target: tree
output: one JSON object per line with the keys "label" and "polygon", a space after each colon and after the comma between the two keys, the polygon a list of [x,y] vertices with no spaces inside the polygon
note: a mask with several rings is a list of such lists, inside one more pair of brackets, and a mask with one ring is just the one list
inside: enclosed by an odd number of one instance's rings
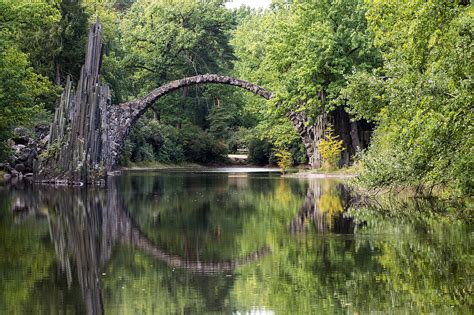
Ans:
{"label": "tree", "polygon": [[410,186],[417,187],[417,193],[423,190],[430,193],[434,186],[449,187],[453,193],[472,195],[473,189],[474,142],[472,102],[472,74],[474,70],[471,62],[473,49],[473,27],[472,8],[453,1],[416,1],[399,3],[378,1],[371,1],[368,16],[370,28],[375,33],[375,43],[383,51],[384,65],[372,72],[359,71],[349,77],[349,84],[345,92],[349,99],[349,106],[354,113],[376,122],[377,126],[371,147],[361,160],[365,169],[360,178],[360,182],[370,187]]}
{"label": "tree", "polygon": [[325,167],[329,169],[336,168],[338,165],[338,160],[339,162],[341,152],[344,150],[343,145],[343,140],[338,140],[338,136],[334,134],[332,126],[329,126],[326,132],[325,138],[320,140],[318,144],[318,147],[321,153]]}
{"label": "tree", "polygon": [[140,95],[170,80],[202,73],[217,72],[226,66],[226,60],[231,54],[227,33],[231,26],[231,15],[223,6],[223,1],[209,1],[201,2],[194,0],[153,1],[139,0],[133,4],[124,17],[120,27],[124,56],[123,63],[130,71],[132,85],[131,89],[132,95]]}
{"label": "tree", "polygon": [[[338,1],[326,0],[322,1],[297,1],[290,3],[279,3],[271,10],[248,19],[237,30],[234,42],[239,60],[236,67],[243,75],[263,81],[275,94],[273,106],[278,105],[278,109],[272,109],[259,106],[260,110],[275,123],[276,117],[280,118],[290,112],[302,112],[310,119],[304,122],[308,130],[314,126],[317,131],[313,137],[314,147],[320,139],[327,124],[332,122],[336,134],[340,135],[346,149],[344,153],[344,163],[349,163],[358,146],[363,147],[363,142],[358,138],[359,132],[350,134],[351,123],[345,110],[346,100],[340,97],[341,91],[347,84],[346,76],[356,69],[371,69],[380,64],[382,60],[379,51],[373,44],[373,35],[367,28],[367,21],[365,17],[366,6],[362,0],[354,1],[350,0]],[[319,153],[316,146],[316,153],[310,152],[315,158],[314,165],[319,164]],[[360,128],[357,123],[354,128]]]}
{"label": "tree", "polygon": [[[166,1],[142,1],[134,2],[124,14],[119,26],[120,32],[119,42],[104,59],[105,76],[117,92],[114,97],[118,102],[141,96],[159,86],[172,80],[204,73],[216,73],[227,74],[231,72],[233,54],[229,42],[229,33],[235,21],[230,11],[224,8],[224,1],[198,1],[194,0]],[[210,162],[226,151],[232,132],[245,122],[241,118],[242,94],[234,88],[208,85],[188,87],[160,99],[153,107],[154,115],[143,122],[140,128],[147,128],[151,120],[158,120],[160,124],[173,126],[182,133],[184,144],[183,150],[186,160]],[[135,145],[134,148],[140,149],[140,145]],[[136,134],[144,134],[138,130]]]}
{"label": "tree", "polygon": [[57,96],[57,90],[45,75],[39,73],[42,68],[40,64],[30,56],[35,53],[34,45],[45,41],[49,36],[49,31],[59,18],[59,13],[55,6],[46,1],[37,1],[31,5],[28,1],[18,1],[0,0],[0,158],[5,158],[6,152],[5,142],[14,127],[26,123],[33,118],[34,114],[46,107],[51,108]]}
{"label": "tree", "polygon": [[54,82],[58,85],[65,81],[66,76],[69,75],[76,83],[79,79],[80,69],[85,56],[85,51],[86,39],[88,34],[89,24],[89,15],[85,10],[82,1],[72,0],[62,0],[60,3],[61,19],[57,25],[57,42],[56,44],[58,52],[54,58]]}
{"label": "tree", "polygon": [[280,167],[283,174],[287,172],[285,171],[293,164],[291,152],[286,149],[280,149],[275,151],[275,156],[277,159],[277,163],[279,167]]}

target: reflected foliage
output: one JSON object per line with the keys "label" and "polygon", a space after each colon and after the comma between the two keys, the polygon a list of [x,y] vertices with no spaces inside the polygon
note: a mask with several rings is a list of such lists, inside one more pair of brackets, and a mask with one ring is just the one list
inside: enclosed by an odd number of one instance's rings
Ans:
{"label": "reflected foliage", "polygon": [[473,243],[472,213],[463,205],[449,205],[431,200],[390,198],[367,201],[352,195],[343,182],[331,180],[304,181],[281,178],[270,173],[208,172],[129,172],[108,183],[107,189],[55,188],[23,186],[2,188],[0,210],[0,312],[20,312],[131,313],[167,314],[172,313],[244,313],[263,309],[284,314],[397,312],[406,313],[468,313],[472,309]]}

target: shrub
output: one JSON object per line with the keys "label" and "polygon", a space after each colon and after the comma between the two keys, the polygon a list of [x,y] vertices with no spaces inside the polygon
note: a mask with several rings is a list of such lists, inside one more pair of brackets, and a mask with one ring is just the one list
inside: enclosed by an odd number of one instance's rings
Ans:
{"label": "shrub", "polygon": [[153,121],[149,124],[151,132],[146,141],[153,144],[157,161],[163,163],[175,163],[175,164],[183,162],[185,160],[183,146],[183,140],[179,129],[169,125],[165,125],[161,124],[157,121]]}
{"label": "shrub", "polygon": [[250,140],[249,145],[249,149],[248,160],[252,163],[259,165],[265,165],[269,164],[272,156],[272,148],[271,144],[267,141],[254,138],[254,139]]}
{"label": "shrub", "polygon": [[226,147],[224,143],[220,141],[216,141],[210,134],[195,125],[187,124],[181,130],[183,141],[184,154],[187,160],[191,162],[203,163],[206,164],[221,161],[226,151]]}
{"label": "shrub", "polygon": [[337,168],[341,152],[344,150],[343,145],[343,141],[338,139],[339,136],[335,135],[334,134],[332,126],[329,126],[326,133],[325,138],[319,141],[318,146],[320,152],[323,159],[324,167],[329,169],[333,168]]}
{"label": "shrub", "polygon": [[279,149],[275,151],[275,156],[277,159],[277,163],[280,168],[281,168],[283,173],[286,173],[286,170],[293,164],[292,155],[287,149]]}

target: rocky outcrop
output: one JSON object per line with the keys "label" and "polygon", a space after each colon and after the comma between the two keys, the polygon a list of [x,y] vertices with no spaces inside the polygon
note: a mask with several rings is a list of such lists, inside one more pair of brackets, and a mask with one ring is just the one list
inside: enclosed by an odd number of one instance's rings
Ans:
{"label": "rocky outcrop", "polygon": [[45,148],[48,138],[47,126],[37,126],[31,131],[25,128],[15,128],[13,137],[8,140],[8,144],[11,149],[13,154],[9,158],[8,162],[0,165],[0,169],[2,169],[7,173],[7,177],[14,177],[29,176],[33,173],[39,154],[41,154]]}
{"label": "rocky outcrop", "polygon": [[110,103],[111,97],[110,88],[100,82],[100,75],[102,40],[102,27],[98,20],[90,29],[88,40],[85,63],[81,70],[80,79],[76,88],[68,77],[68,79],[52,123],[48,149],[45,153],[35,174],[35,181],[42,182],[68,184],[103,183],[106,173],[106,163],[108,155],[108,124],[106,112],[106,108]]}

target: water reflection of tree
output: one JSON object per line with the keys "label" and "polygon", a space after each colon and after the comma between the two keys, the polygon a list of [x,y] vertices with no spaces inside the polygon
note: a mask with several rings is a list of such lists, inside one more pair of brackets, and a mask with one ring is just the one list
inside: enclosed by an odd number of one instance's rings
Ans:
{"label": "water reflection of tree", "polygon": [[[395,309],[410,309],[422,313],[437,312],[442,313],[468,313],[473,306],[472,296],[473,292],[472,282],[474,267],[472,256],[474,249],[472,224],[473,214],[465,204],[449,204],[433,199],[409,199],[382,197],[375,202],[353,205],[346,214],[357,222],[365,222],[357,230],[357,247],[366,244],[379,249],[379,254],[373,258],[385,270],[379,275],[378,280],[384,291],[393,292],[389,298]],[[367,240],[365,235],[375,235],[385,236],[378,240]]]}
{"label": "water reflection of tree", "polygon": [[297,216],[293,219],[290,225],[290,229],[293,233],[303,231],[307,229],[309,224],[312,223],[318,233],[326,233],[330,232],[347,234],[352,233],[353,229],[352,220],[344,217],[343,212],[348,208],[350,197],[349,192],[346,187],[341,183],[329,181],[310,181],[304,202],[299,211]]}
{"label": "water reflection of tree", "polygon": [[[253,304],[256,295],[261,305],[274,306],[281,313],[363,313],[376,312],[427,313],[435,312],[448,313],[468,313],[472,306],[473,247],[472,236],[472,213],[462,211],[463,205],[449,206],[427,200],[394,200],[350,204],[334,201],[326,202],[323,197],[325,193],[331,198],[336,195],[320,183],[309,187],[304,204],[290,226],[290,231],[310,230],[311,225],[315,227],[316,233],[297,233],[293,241],[282,240],[272,246],[272,260],[265,260],[257,267],[243,267],[241,271],[243,275],[236,283],[232,293],[240,303],[241,310]],[[321,209],[326,204],[332,204],[336,214],[341,203],[345,212],[340,214],[349,222],[354,235],[327,234],[333,230],[343,234],[345,230],[337,230],[337,218],[327,216],[327,210]],[[330,219],[336,220],[331,228]]]}
{"label": "water reflection of tree", "polygon": [[6,193],[5,188],[0,186],[0,313],[11,314],[27,313],[28,307],[31,302],[31,293],[37,284],[47,280],[54,262],[54,252],[50,246],[47,238],[48,232],[46,221],[40,220],[40,224],[35,225],[34,233],[32,233],[31,228],[32,223],[36,223],[34,216],[28,215],[30,213],[28,209],[24,207],[19,208],[15,207],[13,214],[11,207],[17,204],[16,199],[10,201],[10,194],[16,190],[15,186]]}
{"label": "water reflection of tree", "polygon": [[267,244],[266,236],[268,227],[275,230],[273,234],[286,233],[285,226],[301,203],[302,191],[306,190],[304,183],[258,177],[249,176],[245,179],[246,185],[236,185],[236,179],[225,174],[190,175],[176,174],[166,175],[160,176],[129,176],[119,179],[124,191],[133,191],[129,187],[138,186],[144,189],[138,194],[128,194],[124,196],[129,211],[143,231],[155,242],[171,253],[192,259],[214,260],[238,257],[257,250]]}
{"label": "water reflection of tree", "polygon": [[[468,224],[469,214],[464,218],[442,205],[421,200],[413,201],[389,200],[366,204],[350,204],[344,187],[333,182],[314,182],[307,187],[299,182],[277,180],[272,184],[249,178],[245,186],[235,185],[223,178],[212,180],[170,178],[163,182],[151,177],[143,182],[138,179],[126,181],[120,189],[125,195],[113,195],[119,190],[65,190],[55,193],[45,190],[25,193],[35,201],[25,204],[45,204],[55,246],[62,265],[74,285],[76,276],[91,313],[103,307],[113,313],[121,311],[113,306],[126,304],[126,309],[134,312],[179,313],[229,312],[250,310],[252,305],[260,305],[276,309],[278,313],[367,313],[373,311],[421,313],[433,312],[452,313],[451,304],[458,313],[467,313],[472,305],[472,227]],[[190,261],[176,259],[176,253],[195,260],[194,247],[180,253],[179,247],[184,236],[189,242],[194,235],[199,235],[198,246],[224,248],[230,244],[238,251],[220,254],[226,258],[240,254],[243,259],[262,244],[271,246],[271,256],[259,257],[258,264],[236,264],[222,273],[189,272],[186,268],[176,268],[185,263],[191,269],[197,266]],[[215,232],[216,224],[221,224],[222,238],[233,226],[232,243],[220,244]],[[135,224],[130,217],[120,217],[120,210],[125,204],[140,224]],[[182,234],[199,215],[206,218],[196,226],[197,231]],[[210,196],[203,193],[207,190],[188,189],[197,185],[213,185]],[[162,242],[169,248],[178,247],[169,254],[153,245]],[[136,195],[130,185],[139,186],[144,183],[144,189]],[[157,212],[161,222],[147,220]],[[223,205],[235,208],[233,213],[223,211]],[[251,189],[250,193],[238,194],[239,187],[243,190]],[[100,277],[107,263],[107,277]],[[225,200],[220,203],[208,203],[213,199]],[[307,188],[303,206],[301,194]],[[35,213],[46,213],[39,206]],[[131,243],[140,250],[130,249]],[[180,204],[182,211],[175,214]],[[229,215],[228,221],[220,215]],[[106,302],[102,307],[101,295]],[[353,235],[340,235],[351,231]],[[138,226],[147,233],[140,233]],[[87,298],[88,294],[99,299]],[[184,226],[172,226],[178,222]]]}

